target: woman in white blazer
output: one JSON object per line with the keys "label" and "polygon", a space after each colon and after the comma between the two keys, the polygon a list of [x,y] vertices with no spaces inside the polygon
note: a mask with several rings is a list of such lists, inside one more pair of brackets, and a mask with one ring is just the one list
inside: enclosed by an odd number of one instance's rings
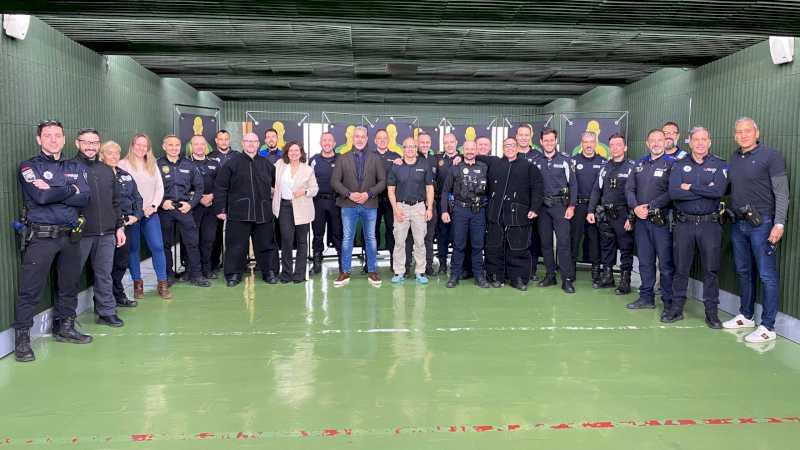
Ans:
{"label": "woman in white blazer", "polygon": [[[276,175],[272,209],[279,222],[281,237],[281,271],[279,279],[282,283],[300,283],[306,281],[306,277],[308,246],[308,237],[311,223],[315,216],[313,197],[318,193],[318,187],[313,169],[308,165],[305,151],[300,143],[292,141],[285,145],[282,158],[276,162]],[[293,248],[296,241],[297,255],[293,262]]]}

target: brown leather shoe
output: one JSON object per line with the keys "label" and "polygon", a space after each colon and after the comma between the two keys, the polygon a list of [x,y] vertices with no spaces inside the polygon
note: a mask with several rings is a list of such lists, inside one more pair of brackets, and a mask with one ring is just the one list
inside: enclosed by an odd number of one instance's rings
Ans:
{"label": "brown leather shoe", "polygon": [[143,280],[134,280],[133,282],[134,298],[137,299],[143,299],[144,297],[144,289]]}
{"label": "brown leather shoe", "polygon": [[343,286],[350,282],[350,273],[345,272],[341,272],[337,278],[334,282],[334,286],[337,287]]}
{"label": "brown leather shoe", "polygon": [[371,285],[375,287],[380,287],[382,283],[381,279],[377,272],[371,272],[369,273],[368,274],[368,280]]}
{"label": "brown leather shoe", "polygon": [[162,299],[168,299],[172,298],[172,295],[169,289],[168,283],[165,279],[164,281],[159,281],[158,280],[157,291],[159,295]]}

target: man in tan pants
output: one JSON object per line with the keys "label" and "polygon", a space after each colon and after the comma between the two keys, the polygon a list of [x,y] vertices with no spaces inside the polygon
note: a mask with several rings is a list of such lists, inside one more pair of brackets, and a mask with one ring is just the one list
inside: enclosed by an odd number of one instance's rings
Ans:
{"label": "man in tan pants", "polygon": [[393,254],[393,270],[395,275],[392,279],[392,283],[401,283],[405,278],[405,242],[410,228],[413,236],[414,244],[414,258],[416,262],[416,281],[421,284],[425,284],[429,281],[425,275],[426,266],[425,249],[425,236],[427,228],[427,222],[433,217],[433,207],[434,193],[432,172],[426,161],[418,157],[416,144],[413,138],[409,137],[403,141],[404,156],[402,164],[392,166],[387,178],[388,196],[394,213],[394,228],[395,246]]}

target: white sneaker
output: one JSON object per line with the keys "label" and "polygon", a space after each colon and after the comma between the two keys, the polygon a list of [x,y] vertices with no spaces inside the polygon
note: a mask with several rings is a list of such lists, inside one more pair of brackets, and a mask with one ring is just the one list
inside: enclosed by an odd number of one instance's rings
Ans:
{"label": "white sneaker", "polygon": [[767,329],[767,328],[762,325],[760,325],[757,329],[745,337],[745,341],[749,343],[759,343],[771,341],[776,339],[776,333]]}
{"label": "white sneaker", "polygon": [[727,321],[723,322],[723,328],[728,329],[749,328],[753,328],[756,326],[754,321],[746,318],[741,314],[739,314],[733,318]]}

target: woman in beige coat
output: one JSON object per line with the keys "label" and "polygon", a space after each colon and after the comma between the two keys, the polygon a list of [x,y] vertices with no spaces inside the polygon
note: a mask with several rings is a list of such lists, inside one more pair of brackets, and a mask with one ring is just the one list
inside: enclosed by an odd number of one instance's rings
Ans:
{"label": "woman in beige coat", "polygon": [[[274,215],[278,218],[281,236],[281,272],[279,278],[282,283],[294,282],[299,283],[306,281],[307,256],[308,252],[308,237],[311,223],[315,216],[313,197],[318,193],[318,187],[313,169],[306,163],[307,159],[302,145],[294,141],[286,144],[282,158],[276,162],[276,174],[272,208]],[[297,255],[294,261],[292,257],[293,247],[296,241]]]}

